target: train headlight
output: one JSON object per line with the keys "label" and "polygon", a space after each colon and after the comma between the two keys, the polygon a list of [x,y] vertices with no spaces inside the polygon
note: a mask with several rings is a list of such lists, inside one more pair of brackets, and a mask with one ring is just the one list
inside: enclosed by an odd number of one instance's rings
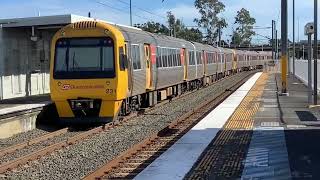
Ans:
{"label": "train headlight", "polygon": [[93,109],[94,107],[94,101],[92,100],[71,100],[71,108],[77,110]]}
{"label": "train headlight", "polygon": [[75,104],[75,108],[79,109],[84,108],[85,104],[86,103],[84,103],[79,102]]}

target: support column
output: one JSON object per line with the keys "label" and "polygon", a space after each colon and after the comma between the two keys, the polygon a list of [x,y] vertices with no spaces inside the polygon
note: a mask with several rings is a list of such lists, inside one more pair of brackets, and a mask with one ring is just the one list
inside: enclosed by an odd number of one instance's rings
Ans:
{"label": "support column", "polygon": [[274,20],[272,20],[272,38],[271,42],[272,46],[272,58],[275,63],[275,46],[274,35],[275,31]]}
{"label": "support column", "polygon": [[281,47],[282,45],[281,52],[281,70],[282,76],[281,74],[282,80],[282,89],[281,91],[282,95],[288,95],[287,88],[287,75],[288,57],[288,51],[287,53],[288,47],[287,48],[288,40],[288,26],[287,28],[288,22],[288,13],[287,0],[281,0],[281,41],[282,39]]}
{"label": "support column", "polygon": [[314,0],[314,89],[313,93],[314,95],[314,105],[317,105],[317,93],[318,95],[317,88],[317,74],[318,74],[317,70],[317,66],[318,50],[318,39],[317,35],[318,19],[318,0]]}
{"label": "support column", "polygon": [[313,35],[309,34],[308,37],[308,101],[311,105],[312,101],[312,40],[311,36]]}
{"label": "support column", "polygon": [[293,74],[295,77],[295,61],[296,57],[295,52],[295,0],[293,0],[293,57],[292,61],[293,65]]}

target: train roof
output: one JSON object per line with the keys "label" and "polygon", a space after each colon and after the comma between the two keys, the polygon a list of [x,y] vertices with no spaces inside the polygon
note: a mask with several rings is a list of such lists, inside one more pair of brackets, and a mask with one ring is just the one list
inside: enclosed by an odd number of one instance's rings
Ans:
{"label": "train roof", "polygon": [[115,26],[121,31],[124,36],[125,40],[132,44],[139,43],[143,43],[156,44],[162,47],[179,47],[184,48],[193,49],[193,46],[191,42],[181,39],[164,35],[160,34],[156,34],[144,31],[126,27],[122,26]]}

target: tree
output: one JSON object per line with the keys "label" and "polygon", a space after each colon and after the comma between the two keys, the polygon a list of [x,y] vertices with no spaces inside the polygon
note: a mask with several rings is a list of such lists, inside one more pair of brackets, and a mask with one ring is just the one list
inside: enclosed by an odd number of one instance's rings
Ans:
{"label": "tree", "polygon": [[160,34],[169,35],[169,30],[165,25],[158,23],[156,23],[152,21],[150,22],[149,20],[149,22],[142,24],[135,24],[134,26],[143,30],[146,31],[153,33]]}
{"label": "tree", "polygon": [[202,43],[203,41],[203,35],[201,31],[199,29],[195,28],[190,28],[192,29],[185,28],[183,32],[178,36],[181,38],[189,41]]}
{"label": "tree", "polygon": [[168,27],[162,24],[153,22],[149,22],[142,24],[135,24],[134,26],[146,31],[153,33],[162,34],[179,38],[187,40],[187,41],[202,42],[203,38],[203,34],[202,33],[199,29],[195,28],[188,29],[182,21],[182,20],[176,18],[173,13],[169,11],[168,13],[167,11],[167,17]]}
{"label": "tree", "polygon": [[195,2],[195,6],[199,11],[201,18],[197,19],[197,18],[193,20],[198,24],[199,28],[203,28],[206,32],[206,34],[205,38],[207,43],[211,44],[216,41],[217,41],[217,37],[219,36],[219,28],[222,33],[222,29],[226,28],[228,24],[227,24],[225,19],[217,16],[224,11],[225,7],[223,3],[218,0],[196,0]]}
{"label": "tree", "polygon": [[167,11],[167,16],[168,28],[169,26],[171,36],[172,36],[190,41],[198,42],[202,42],[203,38],[203,36],[202,32],[198,29],[194,28],[188,29],[182,21],[182,20],[176,18],[172,12],[170,10],[168,13]]}
{"label": "tree", "polygon": [[170,33],[170,35],[175,36],[176,28],[177,25],[175,16],[173,14],[171,11],[168,11],[167,14],[167,18],[168,26]]}
{"label": "tree", "polygon": [[233,33],[232,40],[232,44],[235,45],[251,45],[252,36],[256,35],[255,34],[255,32],[253,30],[253,26],[256,22],[255,18],[251,17],[250,12],[247,10],[243,8],[241,10],[237,12],[237,16],[235,18],[235,23],[233,24],[239,25]]}

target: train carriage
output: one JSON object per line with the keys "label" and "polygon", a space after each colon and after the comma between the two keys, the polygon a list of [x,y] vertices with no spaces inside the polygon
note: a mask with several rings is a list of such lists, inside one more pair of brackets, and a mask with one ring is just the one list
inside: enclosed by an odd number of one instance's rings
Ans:
{"label": "train carriage", "polygon": [[219,51],[218,49],[208,45],[205,45],[207,50],[206,53],[207,60],[206,61],[206,74],[212,78],[213,79],[218,79],[218,65],[219,67],[218,56]]}
{"label": "train carriage", "polygon": [[[244,64],[237,64],[241,55],[237,56],[237,51],[222,48],[218,48],[163,35],[154,34],[132,27],[120,26],[99,21],[86,21],[72,24],[63,28],[55,34],[52,41],[50,75],[50,81],[51,97],[56,106],[61,120],[75,122],[109,122],[119,115],[125,115],[133,111],[150,106],[154,106],[157,102],[171,97],[180,95],[184,92],[198,88],[235,71]],[[252,57],[258,53],[252,53]],[[255,66],[260,62],[256,61]]]}
{"label": "train carriage", "polygon": [[218,52],[217,57],[217,67],[218,79],[219,79],[225,76],[226,70],[226,61],[224,49],[220,47],[217,47]]}
{"label": "train carriage", "polygon": [[194,43],[197,53],[196,55],[197,59],[197,66],[198,70],[197,74],[199,74],[202,76],[198,76],[198,78],[205,77],[205,79],[203,81],[204,84],[209,84],[207,83],[212,82],[217,79],[217,63],[215,59],[216,53],[217,53],[217,49],[212,47],[212,46],[202,44],[194,42],[193,45]]}
{"label": "train carriage", "polygon": [[223,48],[224,55],[225,61],[225,68],[224,70],[227,74],[228,75],[232,74],[234,70],[235,66],[234,61],[234,50],[230,49]]}
{"label": "train carriage", "polygon": [[245,51],[235,50],[237,59],[237,68],[242,71],[245,70],[249,70],[247,69],[248,65],[246,59],[246,53]]}
{"label": "train carriage", "polygon": [[197,78],[203,78],[205,74],[205,69],[204,64],[205,58],[204,60],[205,56],[204,52],[205,50],[205,46],[202,44],[195,42],[193,42],[195,55],[195,60],[196,72]]}

